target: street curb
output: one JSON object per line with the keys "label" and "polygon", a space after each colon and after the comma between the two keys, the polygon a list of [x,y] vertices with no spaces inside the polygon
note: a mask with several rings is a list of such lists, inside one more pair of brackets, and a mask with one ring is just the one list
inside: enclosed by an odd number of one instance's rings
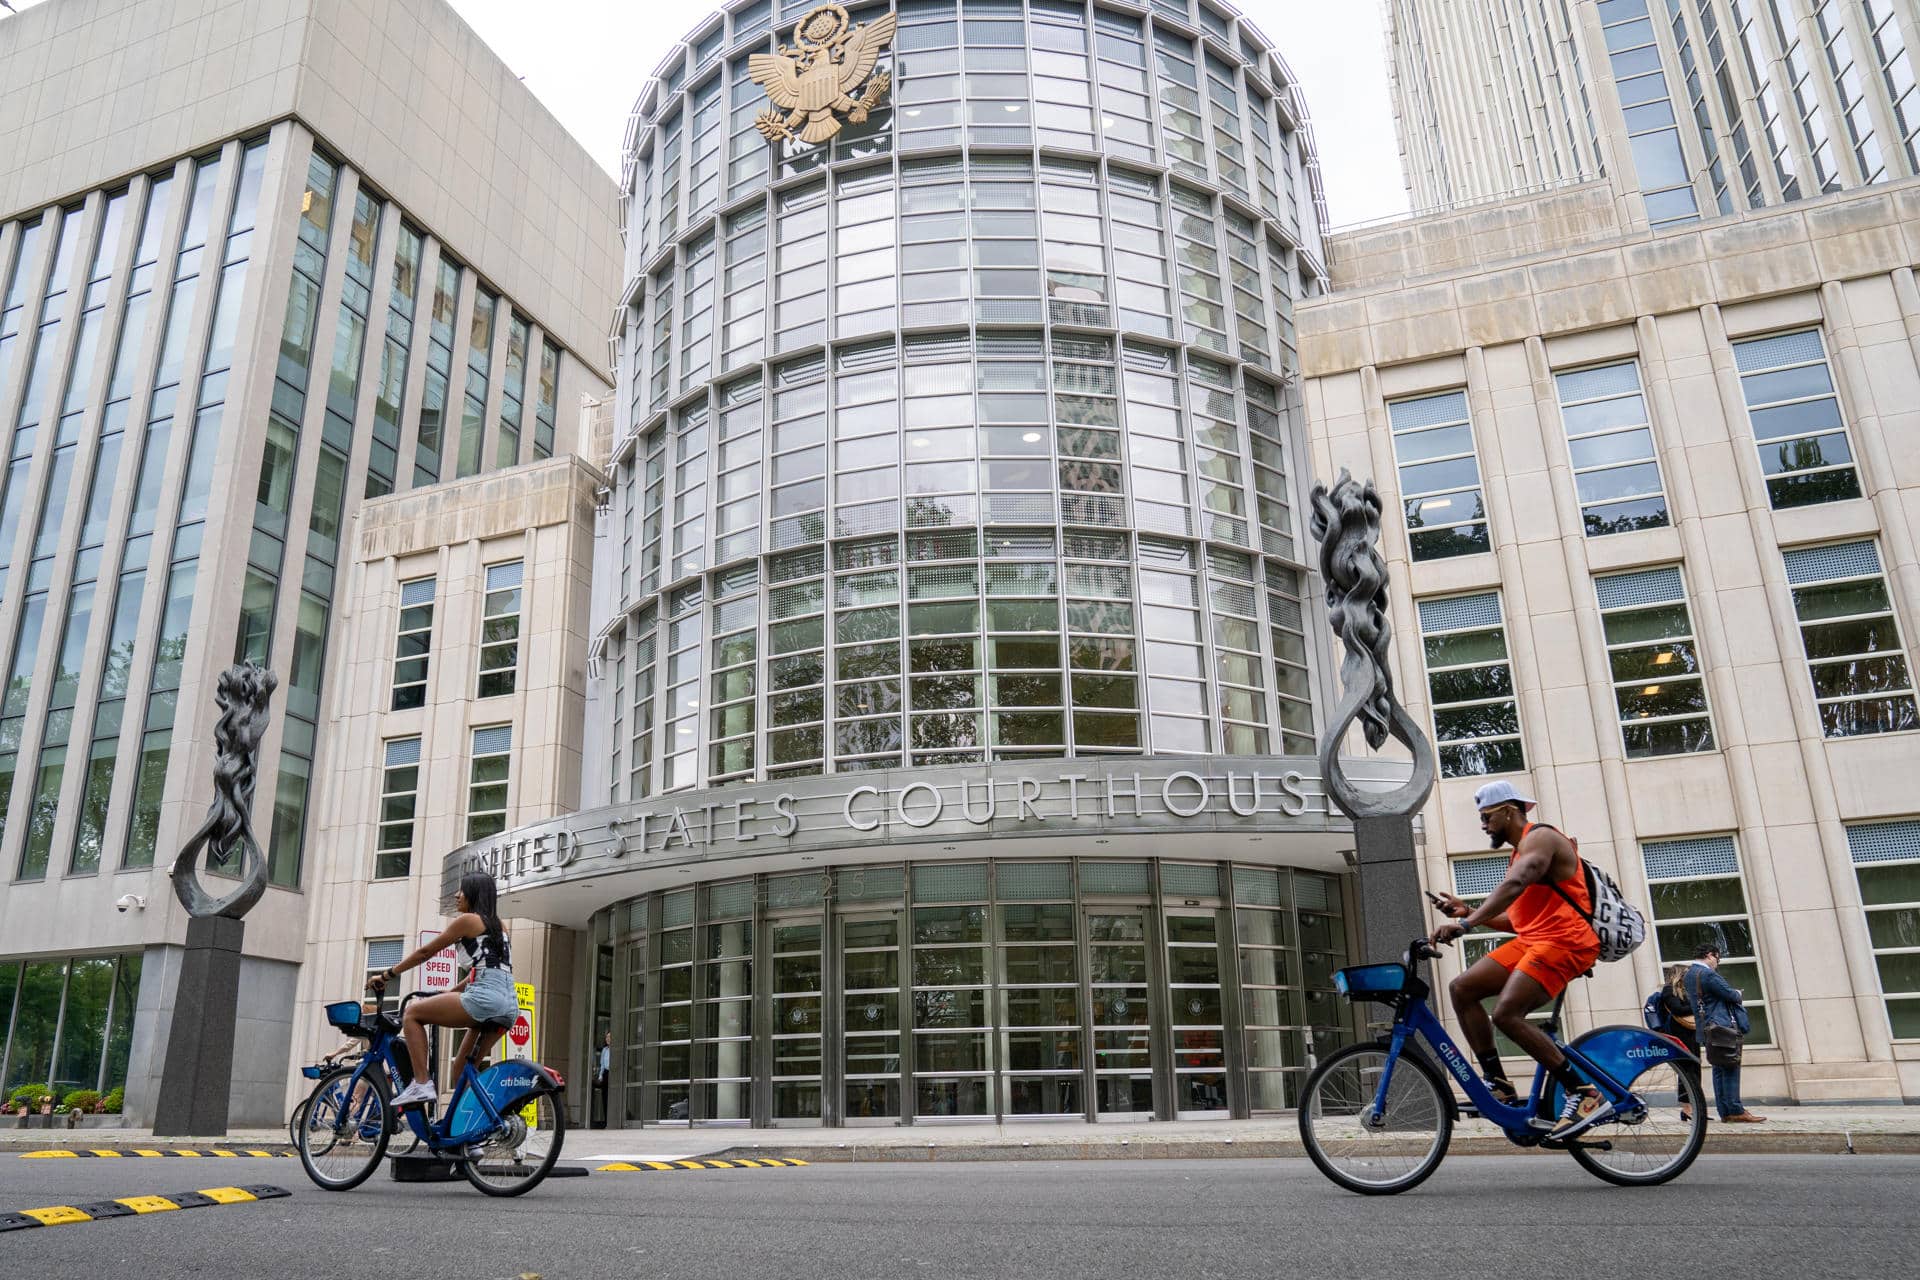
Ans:
{"label": "street curb", "polygon": [[243,1187],[222,1187],[160,1195],[134,1196],[75,1205],[59,1205],[13,1212],[0,1212],[0,1232],[64,1225],[208,1206],[245,1203],[291,1196],[291,1192],[284,1188],[268,1185],[252,1185]]}
{"label": "street curb", "polygon": [[[1073,1142],[942,1144],[850,1144],[843,1146],[735,1147],[700,1156],[701,1160],[801,1159],[811,1164],[844,1163],[924,1163],[1111,1160],[1306,1158],[1304,1146],[1296,1140],[1250,1140],[1244,1141],[1079,1143]],[[1920,1134],[1878,1134],[1838,1131],[1759,1134],[1710,1132],[1703,1155],[1920,1155]],[[1519,1147],[1496,1135],[1455,1136],[1447,1149],[1451,1155],[1559,1155],[1555,1150]]]}

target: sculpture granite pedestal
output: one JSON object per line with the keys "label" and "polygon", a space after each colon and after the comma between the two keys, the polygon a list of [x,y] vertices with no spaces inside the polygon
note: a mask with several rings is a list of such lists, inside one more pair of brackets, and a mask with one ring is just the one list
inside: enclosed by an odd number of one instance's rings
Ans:
{"label": "sculpture granite pedestal", "polygon": [[[249,664],[233,666],[219,677],[215,698],[222,711],[215,728],[215,796],[204,823],[184,844],[170,873],[175,892],[190,917],[175,996],[153,1127],[156,1136],[218,1137],[227,1133],[244,931],[243,916],[265,892],[268,871],[250,825],[258,746],[267,724],[266,704],[278,681],[272,673]],[[223,868],[240,855],[240,885],[225,898],[213,899],[201,887],[195,875],[195,860],[203,849]]]}
{"label": "sculpture granite pedestal", "polygon": [[244,922],[223,915],[190,919],[174,1000],[170,1033],[153,1125],[156,1136],[220,1136],[227,1132]]}
{"label": "sculpture granite pedestal", "polygon": [[[1391,628],[1386,616],[1388,572],[1376,549],[1382,503],[1371,483],[1357,484],[1343,468],[1332,490],[1317,483],[1312,492],[1311,532],[1319,544],[1319,562],[1330,622],[1343,643],[1342,695],[1320,740],[1320,760],[1329,795],[1353,823],[1364,950],[1357,958],[1371,963],[1398,959],[1411,939],[1428,934],[1416,859],[1412,817],[1430,795],[1435,779],[1435,756],[1425,736],[1394,697],[1388,657]],[[1406,783],[1385,792],[1359,791],[1345,776],[1339,752],[1349,727],[1358,722],[1369,746],[1377,751],[1391,735],[1412,753],[1412,769]]]}

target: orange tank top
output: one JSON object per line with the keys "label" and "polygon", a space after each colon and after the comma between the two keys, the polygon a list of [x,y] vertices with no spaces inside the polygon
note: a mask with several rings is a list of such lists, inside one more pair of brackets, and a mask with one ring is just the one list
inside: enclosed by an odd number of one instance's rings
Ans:
{"label": "orange tank top", "polygon": [[[1597,943],[1596,934],[1586,919],[1546,883],[1536,883],[1527,886],[1507,910],[1507,917],[1519,938],[1525,943],[1547,943],[1577,950],[1591,948]],[[1559,888],[1585,911],[1592,911],[1583,871],[1577,869],[1572,878],[1559,882]],[[1537,824],[1528,823],[1509,862],[1518,857],[1520,845]]]}

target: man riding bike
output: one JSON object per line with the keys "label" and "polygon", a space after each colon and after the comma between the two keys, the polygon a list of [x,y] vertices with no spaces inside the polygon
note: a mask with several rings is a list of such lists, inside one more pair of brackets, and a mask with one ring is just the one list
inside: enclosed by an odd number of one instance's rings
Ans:
{"label": "man riding bike", "polygon": [[[1489,1090],[1510,1105],[1518,1105],[1518,1092],[1506,1074],[1495,1045],[1496,1027],[1544,1066],[1563,1091],[1565,1102],[1556,1121],[1538,1116],[1531,1122],[1557,1139],[1570,1138],[1613,1115],[1613,1108],[1577,1072],[1549,1035],[1528,1021],[1529,1014],[1556,998],[1571,980],[1587,972],[1599,957],[1600,941],[1583,913],[1592,911],[1584,870],[1573,844],[1556,829],[1529,821],[1526,813],[1537,803],[1504,781],[1486,784],[1474,795],[1482,826],[1495,849],[1510,843],[1514,849],[1504,881],[1475,908],[1450,893],[1430,895],[1452,922],[1440,925],[1430,936],[1435,944],[1449,943],[1476,927],[1484,926],[1516,934],[1451,982],[1449,993],[1464,1036],[1476,1056]],[[1490,1018],[1482,1001],[1498,996]]]}

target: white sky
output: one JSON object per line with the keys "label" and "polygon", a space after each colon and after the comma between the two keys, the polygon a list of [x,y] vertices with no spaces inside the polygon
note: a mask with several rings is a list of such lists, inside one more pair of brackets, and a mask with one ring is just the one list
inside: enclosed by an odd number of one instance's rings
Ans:
{"label": "white sky", "polygon": [[[681,36],[719,6],[708,0],[674,3],[658,0],[448,0],[609,173],[618,174],[625,121],[644,81]],[[1331,223],[1337,226],[1403,213],[1407,207],[1388,97],[1381,0],[1328,4],[1327,0],[1231,0],[1274,42],[1302,81],[1320,155]],[[42,0],[9,0],[19,10]]]}
{"label": "white sky", "polygon": [[[680,38],[718,6],[709,0],[670,5],[660,0],[450,0],[453,6],[605,168],[617,175],[625,120],[645,80]],[[1322,165],[1331,222],[1336,226],[1402,213],[1407,209],[1387,90],[1381,0],[1329,6],[1325,0],[1233,0],[1274,43],[1303,82]]]}

